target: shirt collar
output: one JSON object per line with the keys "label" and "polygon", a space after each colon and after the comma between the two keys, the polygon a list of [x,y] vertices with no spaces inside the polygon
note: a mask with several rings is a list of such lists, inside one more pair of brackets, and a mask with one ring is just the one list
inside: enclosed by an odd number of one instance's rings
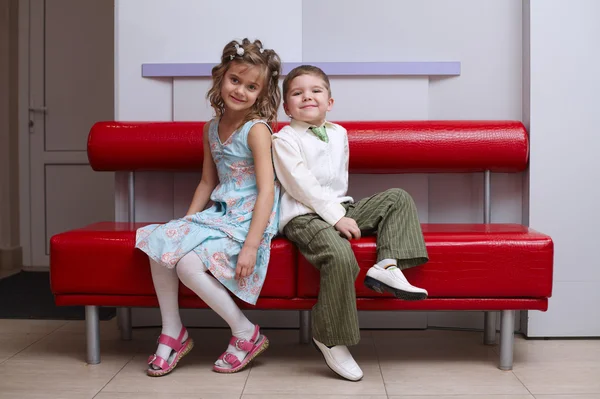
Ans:
{"label": "shirt collar", "polygon": [[[290,123],[290,127],[291,127],[298,133],[305,133],[311,127],[315,125],[313,125],[305,122],[292,119]],[[334,128],[335,126],[334,124],[326,120],[323,125],[327,128]]]}

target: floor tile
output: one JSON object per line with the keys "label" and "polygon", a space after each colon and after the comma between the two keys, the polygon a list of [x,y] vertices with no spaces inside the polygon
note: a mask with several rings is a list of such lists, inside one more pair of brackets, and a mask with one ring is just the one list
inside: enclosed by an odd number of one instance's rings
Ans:
{"label": "floor tile", "polygon": [[596,393],[600,394],[600,361],[595,365],[587,365],[579,366],[564,364],[552,364],[546,363],[522,364],[513,370],[514,373],[535,397],[542,394],[587,394]]}
{"label": "floor tile", "polygon": [[[11,360],[47,361],[60,362],[69,362],[85,364],[87,347],[86,338],[86,334],[75,332],[66,331],[64,332],[55,332],[44,337],[16,355]],[[120,340],[117,333],[112,337],[101,337],[100,344],[101,362],[103,363],[108,360],[122,362],[122,366],[135,355],[141,348],[144,342],[139,340],[127,341]]]}
{"label": "floor tile", "polygon": [[480,333],[453,331],[434,331],[409,332],[395,331],[374,333],[373,338],[378,354],[381,369],[388,395],[526,395],[530,394],[520,381],[510,372],[501,371],[497,367],[497,354],[492,348],[482,344]]}
{"label": "floor tile", "polygon": [[513,372],[536,397],[541,394],[587,394],[600,393],[600,382],[598,376],[600,376],[600,340],[594,339],[559,339],[541,340],[533,339],[529,340],[519,336],[515,342],[514,368]]}
{"label": "floor tile", "polygon": [[85,358],[86,350],[86,335],[82,332],[58,329],[40,339],[9,359],[0,364],[0,374],[3,378],[0,382],[0,392],[39,394],[57,391],[57,395],[62,395],[66,392],[81,397],[93,397],[134,357],[141,342],[126,342],[118,339],[118,331],[109,337],[101,339],[101,363],[97,365],[88,365]]}
{"label": "floor tile", "polygon": [[146,376],[147,362],[148,357],[155,349],[158,330],[134,331],[134,335],[144,348],[115,377],[102,391],[103,394],[127,393],[158,394],[165,394],[174,393],[178,395],[195,395],[216,394],[240,397],[247,379],[250,369],[229,375],[220,374],[212,371],[212,364],[226,348],[229,337],[224,334],[225,330],[197,329],[190,329],[189,332],[195,343],[195,347],[179,364],[173,372],[167,376],[156,378]]}
{"label": "floor tile", "polygon": [[[388,399],[387,395],[310,395],[310,399]],[[292,394],[291,395],[271,394],[248,395],[244,394],[241,399],[306,399],[308,395],[300,394],[296,395]]]}
{"label": "floor tile", "polygon": [[121,341],[116,319],[101,322],[100,330],[102,363],[98,365],[87,365],[85,361],[86,345],[85,321],[0,320],[0,399],[77,399],[81,398],[116,399],[166,398],[199,399],[273,399],[277,398],[346,399],[401,399],[600,399],[600,340],[530,340],[517,336],[515,342],[515,365],[512,373],[498,370],[498,347],[483,346],[481,332],[432,330],[422,331],[362,331],[360,344],[350,349],[366,375],[361,382],[352,382],[341,379],[328,369],[319,352],[311,345],[298,344],[298,330],[263,330],[270,340],[270,348],[245,371],[232,375],[221,375],[212,371],[212,364],[228,345],[229,329],[189,329],[196,346],[171,375],[159,379],[146,376],[146,358],[155,350],[160,328],[133,329],[133,341]]}
{"label": "floor tile", "polygon": [[26,394],[46,394],[50,392],[65,392],[82,397],[92,397],[102,389],[116,374],[123,365],[108,361],[97,365],[91,366],[72,358],[67,361],[55,361],[51,359],[39,360],[16,360],[10,359],[0,365],[0,374],[2,378],[0,382],[0,392],[6,392]]}
{"label": "floor tile", "polygon": [[495,395],[484,394],[480,395],[436,395],[430,396],[428,395],[424,396],[420,395],[416,396],[389,396],[389,399],[536,399],[531,395]]}
{"label": "floor tile", "polygon": [[559,339],[541,340],[535,339],[529,340],[518,336],[515,340],[514,354],[515,368],[518,369],[520,365],[548,364],[556,364],[582,366],[592,366],[597,365],[600,358],[600,339]]}
{"label": "floor tile", "polygon": [[94,393],[79,393],[68,391],[55,391],[33,392],[26,392],[22,390],[18,390],[14,391],[4,391],[0,392],[0,399],[90,399],[94,398]]}
{"label": "floor tile", "polygon": [[[175,396],[171,393],[153,393],[150,399],[239,399],[241,395],[237,394],[232,395],[228,394],[205,394],[201,393],[189,394],[183,394],[177,393]],[[148,399],[149,397],[148,393],[127,393],[101,392],[93,398],[96,399]]]}
{"label": "floor tile", "polygon": [[26,348],[37,341],[45,337],[47,334],[21,333],[0,333],[0,363],[8,359]]}
{"label": "floor tile", "polygon": [[388,399],[536,399],[531,395],[491,395],[486,394],[482,395],[444,395],[424,396],[420,395],[414,396],[389,396]]}
{"label": "floor tile", "polygon": [[54,331],[68,323],[68,321],[60,320],[35,320],[13,319],[0,319],[0,333],[46,334]]}
{"label": "floor tile", "polygon": [[564,395],[535,395],[535,399],[600,399],[600,393],[596,394],[578,394],[568,395],[570,394]]}
{"label": "floor tile", "polygon": [[255,397],[284,397],[288,395],[304,397],[324,394],[330,395],[379,396],[385,397],[386,393],[372,341],[368,334],[364,335],[359,345],[351,347],[351,351],[364,373],[364,378],[358,382],[353,382],[343,379],[332,372],[325,363],[320,353],[311,345],[303,345],[298,343],[297,331],[273,331],[267,333],[271,341],[271,347],[256,362],[253,366],[244,390],[244,396]]}

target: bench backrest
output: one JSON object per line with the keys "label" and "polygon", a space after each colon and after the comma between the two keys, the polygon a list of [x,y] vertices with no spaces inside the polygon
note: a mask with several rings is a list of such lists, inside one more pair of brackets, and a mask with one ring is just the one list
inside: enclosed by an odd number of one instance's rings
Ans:
{"label": "bench backrest", "polygon": [[[350,150],[350,173],[390,174],[424,172],[430,173],[453,172],[520,172],[527,168],[529,149],[528,135],[522,123],[517,121],[365,121],[361,122],[340,122],[348,131]],[[173,171],[198,170],[202,167],[203,153],[202,131],[205,122],[98,122],[91,129],[88,141],[88,156],[92,168],[97,171]]]}

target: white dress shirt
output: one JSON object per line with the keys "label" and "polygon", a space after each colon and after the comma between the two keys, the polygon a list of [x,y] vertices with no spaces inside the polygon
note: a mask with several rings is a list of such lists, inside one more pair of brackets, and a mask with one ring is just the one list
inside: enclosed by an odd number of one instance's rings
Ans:
{"label": "white dress shirt", "polygon": [[347,132],[342,126],[329,122],[325,122],[326,131],[329,139],[327,143],[321,140],[309,129],[311,125],[300,121],[292,120],[290,125],[285,127],[279,132],[273,135],[273,151],[275,171],[284,190],[280,203],[280,224],[279,229],[281,233],[287,223],[295,217],[310,213],[316,213],[329,224],[334,225],[345,215],[346,210],[340,203],[354,200],[347,195],[348,185],[348,172],[349,152]]}

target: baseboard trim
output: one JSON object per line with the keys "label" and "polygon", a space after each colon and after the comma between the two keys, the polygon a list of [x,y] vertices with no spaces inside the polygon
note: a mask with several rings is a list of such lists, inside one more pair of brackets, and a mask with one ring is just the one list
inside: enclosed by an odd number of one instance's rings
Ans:
{"label": "baseboard trim", "polygon": [[24,266],[26,265],[22,266],[22,270],[28,272],[49,272],[49,266]]}

